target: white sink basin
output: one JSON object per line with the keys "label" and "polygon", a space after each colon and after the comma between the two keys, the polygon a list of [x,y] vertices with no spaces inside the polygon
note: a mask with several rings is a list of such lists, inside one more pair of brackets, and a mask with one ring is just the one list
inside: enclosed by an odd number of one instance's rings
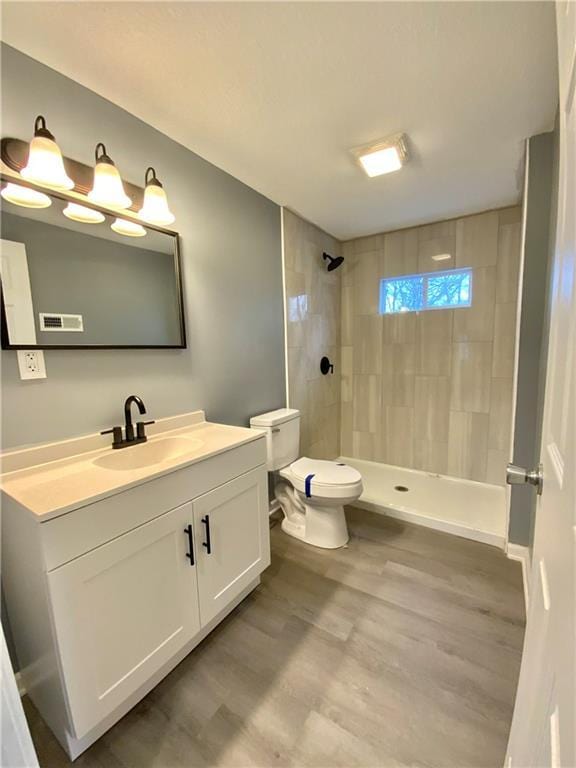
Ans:
{"label": "white sink basin", "polygon": [[109,470],[126,471],[153,466],[195,451],[203,445],[202,440],[183,437],[167,437],[155,439],[151,442],[143,443],[114,451],[98,458],[93,461],[95,465]]}

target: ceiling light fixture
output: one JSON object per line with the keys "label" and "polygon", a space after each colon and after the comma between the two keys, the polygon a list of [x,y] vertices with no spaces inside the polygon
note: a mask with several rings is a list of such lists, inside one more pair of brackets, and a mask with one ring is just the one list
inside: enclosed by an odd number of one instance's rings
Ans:
{"label": "ceiling light fixture", "polygon": [[351,151],[362,168],[369,177],[374,177],[392,172],[398,170],[403,166],[407,159],[407,153],[405,136],[402,132],[371,145],[362,147],[353,150]]}
{"label": "ceiling light fixture", "polygon": [[8,183],[0,192],[1,197],[5,200],[16,205],[28,208],[40,209],[49,207],[52,201],[48,195],[18,184]]}
{"label": "ceiling light fixture", "polygon": [[63,214],[70,219],[82,223],[95,224],[105,222],[105,217],[101,212],[75,203],[70,202],[63,211]]}
{"label": "ceiling light fixture", "polygon": [[146,230],[140,224],[121,218],[117,218],[111,226],[112,230],[119,234],[130,237],[141,237],[146,235]]}
{"label": "ceiling light fixture", "polygon": [[174,222],[175,218],[168,206],[166,194],[161,183],[157,178],[155,170],[152,166],[146,170],[145,177],[145,183],[144,202],[142,207],[138,214],[140,219],[150,224],[161,226],[165,226]]}
{"label": "ceiling light fixture", "polygon": [[64,166],[62,154],[53,135],[47,130],[45,118],[41,114],[35,119],[34,136],[30,143],[27,164],[20,172],[21,176],[28,181],[62,190],[74,188],[74,182],[67,174]]}
{"label": "ceiling light fixture", "polygon": [[450,254],[444,253],[446,254],[437,254],[432,256],[431,259],[438,262],[448,260],[452,258],[451,254]]}
{"label": "ceiling light fixture", "polygon": [[88,194],[88,199],[97,204],[115,208],[125,209],[130,207],[132,201],[126,194],[124,190],[121,177],[111,158],[107,155],[105,145],[101,142],[96,145],[95,154],[96,164],[94,170],[94,181],[92,190]]}

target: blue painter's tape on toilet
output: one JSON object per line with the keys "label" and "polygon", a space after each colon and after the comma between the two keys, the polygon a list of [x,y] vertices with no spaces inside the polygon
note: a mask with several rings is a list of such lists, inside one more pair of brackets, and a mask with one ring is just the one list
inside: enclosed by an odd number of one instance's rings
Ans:
{"label": "blue painter's tape on toilet", "polygon": [[307,498],[311,498],[312,494],[311,493],[311,484],[312,478],[316,475],[312,474],[309,474],[305,479],[305,494]]}

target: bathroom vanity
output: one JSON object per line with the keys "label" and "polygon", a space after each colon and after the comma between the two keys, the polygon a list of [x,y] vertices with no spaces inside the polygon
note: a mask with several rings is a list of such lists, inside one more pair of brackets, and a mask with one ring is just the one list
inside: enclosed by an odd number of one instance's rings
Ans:
{"label": "bathroom vanity", "polygon": [[259,576],[270,562],[265,436],[258,431],[209,423],[201,411],[159,421],[150,428],[148,443],[113,452],[108,439],[98,435],[6,453],[2,458],[2,581],[23,684],[38,710],[73,760],[139,701],[259,583]]}

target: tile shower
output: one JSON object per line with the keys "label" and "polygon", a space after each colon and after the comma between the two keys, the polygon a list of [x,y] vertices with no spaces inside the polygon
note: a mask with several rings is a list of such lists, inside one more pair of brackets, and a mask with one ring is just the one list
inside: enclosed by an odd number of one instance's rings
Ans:
{"label": "tile shower", "polygon": [[[461,518],[471,488],[478,505],[470,504],[471,519],[458,522],[482,529],[484,508],[498,509],[498,515],[485,524],[495,542],[504,536],[505,518],[504,484],[511,439],[516,316],[521,243],[521,208],[516,206],[340,243],[289,212],[285,212],[285,252],[290,406],[303,409],[306,424],[300,452],[331,459],[338,454],[334,431],[336,405],[340,408],[339,455],[359,467],[367,481],[367,496],[378,497],[381,507],[410,510],[410,504],[433,495],[449,510],[451,494]],[[470,268],[472,285],[470,306],[381,314],[380,286],[383,279]],[[321,261],[321,249],[346,257],[343,266],[331,274],[326,273]],[[317,370],[320,351],[328,349],[336,364],[334,377],[322,377]],[[400,501],[380,489],[401,481],[416,489]],[[440,475],[473,483],[444,480],[442,492],[435,486],[422,486],[424,474],[428,477]],[[302,291],[308,300],[307,312],[297,313],[303,306]],[[402,475],[388,470],[395,467],[403,468]],[[442,509],[430,512],[431,516],[443,515]],[[339,355],[333,346],[340,343]]]}

